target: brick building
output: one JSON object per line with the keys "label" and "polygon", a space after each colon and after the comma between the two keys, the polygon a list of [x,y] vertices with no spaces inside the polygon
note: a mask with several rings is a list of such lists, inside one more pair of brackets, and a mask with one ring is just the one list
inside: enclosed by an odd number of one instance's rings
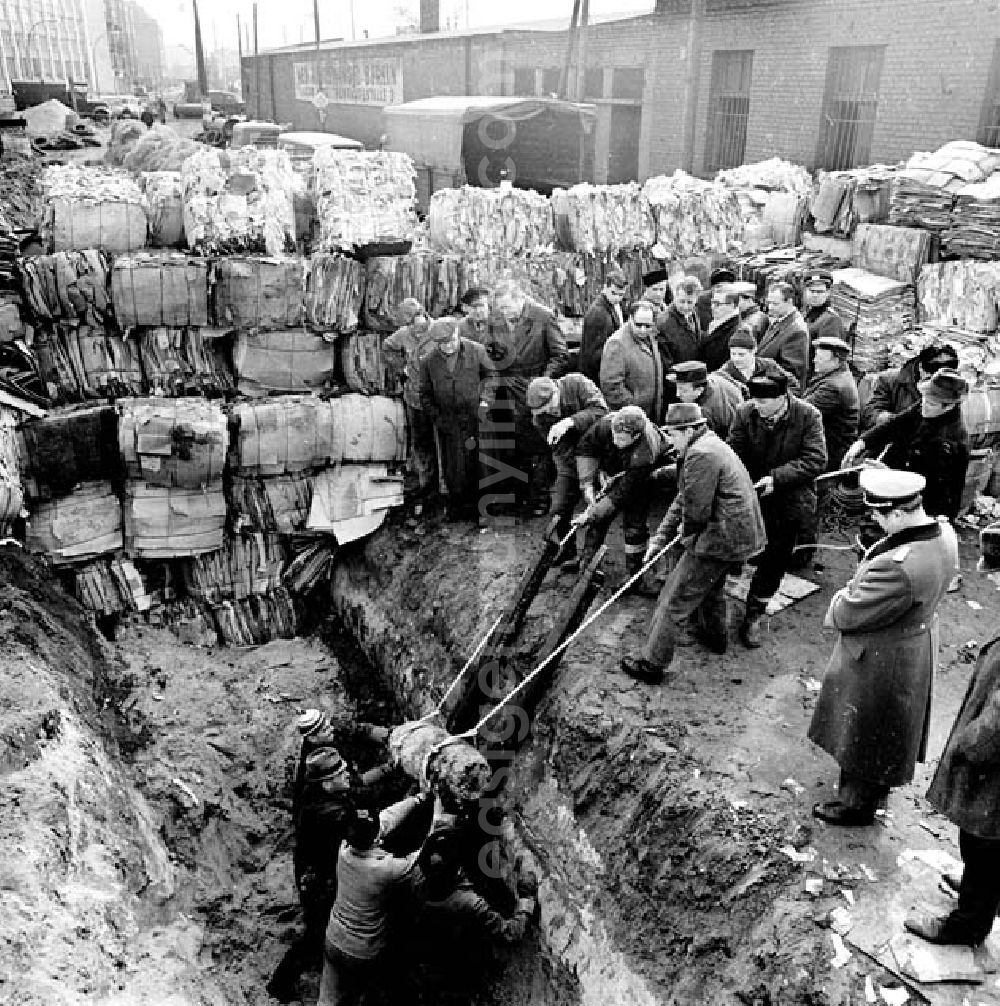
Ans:
{"label": "brick building", "polygon": [[[1000,146],[1000,0],[658,0],[655,13],[591,25],[584,34],[580,99],[598,104],[594,181],[620,181],[683,169],[704,175],[726,166],[777,156],[813,167],[842,167],[900,159],[959,137]],[[311,97],[320,89],[328,101],[325,128],[375,144],[384,130],[382,106],[440,94],[543,94],[556,91],[567,47],[568,31],[508,29],[414,35],[378,40],[290,47],[243,58],[244,93],[253,114],[305,128],[321,128]]]}

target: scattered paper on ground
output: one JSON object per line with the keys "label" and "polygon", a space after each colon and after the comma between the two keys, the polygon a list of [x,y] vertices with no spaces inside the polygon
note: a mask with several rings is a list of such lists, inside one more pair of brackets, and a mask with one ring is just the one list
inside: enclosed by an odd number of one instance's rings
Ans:
{"label": "scattered paper on ground", "polygon": [[[778,590],[768,603],[767,614],[773,615],[787,608],[821,589],[819,585],[789,573],[783,577]],[[740,576],[727,578],[725,590],[728,595],[742,601],[746,600],[753,571],[745,569]]]}

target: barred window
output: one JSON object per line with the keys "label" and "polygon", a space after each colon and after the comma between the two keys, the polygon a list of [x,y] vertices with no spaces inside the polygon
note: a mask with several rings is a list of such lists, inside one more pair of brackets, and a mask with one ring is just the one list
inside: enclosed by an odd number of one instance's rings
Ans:
{"label": "barred window", "polygon": [[705,153],[705,172],[711,172],[740,165],[744,161],[748,125],[753,58],[753,50],[720,51],[713,53],[712,71]]}
{"label": "barred window", "polygon": [[885,46],[855,46],[830,49],[816,160],[816,167],[832,170],[845,169],[869,163],[877,108],[879,86],[885,51]]}

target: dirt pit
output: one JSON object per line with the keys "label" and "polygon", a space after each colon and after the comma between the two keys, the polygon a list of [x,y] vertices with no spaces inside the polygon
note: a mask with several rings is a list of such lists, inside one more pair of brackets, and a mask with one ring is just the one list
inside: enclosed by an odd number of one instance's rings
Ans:
{"label": "dirt pit", "polygon": [[[434,703],[511,590],[537,539],[538,526],[517,526],[500,543],[467,527],[390,527],[346,560],[332,602],[351,634],[330,617],[308,637],[245,650],[191,646],[184,626],[132,622],[109,644],[36,563],[10,547],[0,554],[0,776],[0,1002],[27,1006],[61,1004],[264,1004],[266,981],[300,924],[291,866],[290,785],[298,742],[293,719],[306,706],[320,706],[336,716],[393,724],[420,714]],[[827,921],[833,907],[882,896],[909,882],[897,861],[907,848],[955,849],[954,829],[929,813],[923,796],[933,763],[891,798],[890,813],[875,829],[836,831],[811,820],[809,806],[830,794],[837,768],[804,738],[832,638],[819,630],[826,601],[851,571],[846,556],[817,576],[824,590],[770,621],[764,648],[750,655],[736,646],[721,660],[691,649],[668,688],[648,689],[616,673],[617,658],[640,639],[653,602],[631,598],[590,630],[567,655],[514,764],[505,800],[511,821],[542,864],[541,924],[526,945],[500,959],[465,1003],[582,1003],[845,1004],[865,1001],[865,979],[896,983],[861,953],[835,968]],[[943,604],[943,661],[935,699],[930,755],[936,759],[967,682],[975,646],[995,625],[997,584],[970,571],[975,558],[968,535],[962,550],[967,582]],[[546,630],[568,583],[551,573],[526,628],[524,656]],[[403,1002],[441,1002],[432,989],[413,987]],[[379,751],[352,750],[362,769],[377,760]],[[318,975],[303,981],[303,1002],[314,1001]],[[613,553],[605,597],[622,572]]]}

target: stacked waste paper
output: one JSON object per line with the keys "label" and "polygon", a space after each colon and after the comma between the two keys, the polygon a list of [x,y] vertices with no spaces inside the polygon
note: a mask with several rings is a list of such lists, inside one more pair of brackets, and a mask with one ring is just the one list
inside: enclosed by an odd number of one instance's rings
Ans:
{"label": "stacked waste paper", "polygon": [[0,407],[0,530],[6,537],[10,533],[11,523],[22,515],[24,502],[24,492],[19,467],[19,453],[17,433],[18,414],[4,407]]}
{"label": "stacked waste paper", "polygon": [[111,272],[111,294],[115,317],[120,327],[126,331],[138,326],[206,326],[209,322],[208,299],[208,261],[178,252],[141,252],[132,255],[116,257]]}
{"label": "stacked waste paper", "polygon": [[834,284],[831,291],[831,303],[852,335],[854,364],[863,372],[884,369],[886,365],[888,340],[912,328],[915,323],[915,294],[911,285],[857,268],[833,271]]}
{"label": "stacked waste paper", "polygon": [[415,208],[415,171],[411,157],[405,153],[384,151],[356,151],[337,149],[332,146],[320,146],[313,157],[313,182],[319,231],[319,248],[325,251],[346,251],[370,245],[397,245],[411,243],[417,223]]}
{"label": "stacked waste paper", "polygon": [[149,242],[151,246],[168,248],[184,246],[183,187],[180,171],[165,170],[144,172],[141,176],[141,185],[147,201],[147,211],[149,227]]}
{"label": "stacked waste paper", "polygon": [[38,187],[39,166],[35,158],[5,152],[5,156],[0,163],[0,185],[2,193],[2,207],[4,216],[15,230],[32,231],[39,229],[43,213],[43,207]]}
{"label": "stacked waste paper", "polygon": [[984,181],[969,184],[957,189],[949,226],[941,235],[942,251],[950,255],[992,260],[1000,257],[1000,171],[996,171]]}
{"label": "stacked waste paper", "polygon": [[933,153],[920,152],[913,155],[895,177],[892,188],[889,223],[922,228],[941,232],[949,227],[957,191],[970,184],[983,182],[1000,167],[1000,151],[992,150],[970,141],[952,141]]}
{"label": "stacked waste paper", "polygon": [[113,615],[128,611],[148,611],[153,602],[144,578],[132,560],[124,556],[117,556],[110,559],[101,559],[87,563],[77,568],[75,578],[75,589],[77,597],[85,608],[103,615]]}
{"label": "stacked waste paper", "polygon": [[709,253],[723,253],[740,250],[745,226],[738,199],[733,191],[725,185],[699,180],[677,169],[672,176],[656,176],[645,181],[643,192],[651,206],[656,226],[656,239],[664,258],[681,258]]}
{"label": "stacked waste paper", "polygon": [[850,237],[859,223],[882,223],[888,220],[891,194],[891,184],[896,172],[893,166],[879,164],[845,171],[821,172],[810,208],[813,229],[820,234],[829,233],[844,237]]}
{"label": "stacked waste paper", "polygon": [[186,137],[179,136],[175,131],[164,125],[154,124],[148,131],[144,131],[129,148],[122,159],[122,165],[131,172],[138,174],[147,172],[180,171],[185,160],[192,155],[208,149],[206,145]]}
{"label": "stacked waste paper", "polygon": [[312,390],[332,389],[335,384],[336,358],[336,341],[304,329],[291,329],[267,332],[256,330],[238,332],[233,349],[233,366],[239,389],[245,395],[258,396],[266,394],[302,392]]}
{"label": "stacked waste paper", "polygon": [[924,320],[978,333],[994,333],[1000,324],[1000,262],[983,262],[972,260],[960,260],[927,265],[921,272],[918,287],[921,316]]}
{"label": "stacked waste paper", "polygon": [[505,186],[489,189],[464,186],[459,189],[440,189],[431,196],[428,214],[430,240],[435,249],[462,255],[494,254],[513,255],[539,252],[551,249],[555,242],[552,205],[547,198],[534,191]]}
{"label": "stacked waste paper", "polygon": [[240,252],[264,252],[275,256],[294,247],[294,193],[299,184],[287,153],[279,150],[263,150],[248,146],[225,152],[207,148],[186,159],[181,170],[184,204],[184,231],[189,248],[205,254],[224,254]]}
{"label": "stacked waste paper", "polygon": [[51,251],[99,249],[114,253],[130,252],[145,247],[147,232],[147,220],[144,198],[137,184],[127,173],[110,169],[83,167],[70,164],[48,166],[39,177],[39,190],[44,207],[41,229],[42,239]]}
{"label": "stacked waste paper", "polygon": [[138,346],[134,340],[127,339],[103,326],[76,325],[59,322],[36,331],[33,349],[41,376],[52,402],[62,404],[103,398],[141,395],[144,391],[144,381]]}
{"label": "stacked waste paper", "polygon": [[212,274],[212,315],[216,326],[234,329],[286,329],[302,324],[304,318],[308,262],[292,257],[260,257],[238,256],[216,260]]}
{"label": "stacked waste paper", "polygon": [[766,247],[797,243],[799,230],[814,189],[812,179],[807,169],[778,158],[772,158],[765,161],[722,170],[715,175],[715,182],[730,189],[735,193],[745,225],[743,244],[748,247]]}
{"label": "stacked waste paper", "polygon": [[656,240],[656,225],[648,199],[637,183],[614,185],[593,185],[584,182],[566,190],[557,188],[553,191],[551,199],[557,241],[564,250],[593,254],[603,254],[620,250],[651,246]]}
{"label": "stacked waste paper", "polygon": [[852,261],[856,267],[909,284],[914,284],[930,254],[931,235],[927,230],[874,224],[860,224],[854,233]]}
{"label": "stacked waste paper", "polygon": [[103,252],[92,249],[84,251],[62,251],[50,255],[30,256],[20,260],[20,270],[23,294],[27,305],[35,315],[36,320],[44,322],[71,321],[99,327],[112,319],[112,309],[109,281],[109,260]]}
{"label": "stacked waste paper", "polygon": [[463,288],[463,260],[455,255],[438,253],[424,249],[397,256],[374,256],[366,262],[365,290],[363,318],[366,327],[375,331],[392,332],[398,325],[398,309],[403,300],[411,297],[417,300],[433,318],[457,311]]}
{"label": "stacked waste paper", "polygon": [[358,327],[365,293],[365,266],[355,258],[335,253],[314,255],[311,260],[306,293],[306,313],[309,323],[318,330],[344,333],[353,331]]}
{"label": "stacked waste paper", "polygon": [[197,396],[220,397],[235,389],[235,382],[227,355],[221,348],[225,341],[219,330],[206,327],[154,327],[135,330],[130,338],[137,343],[146,392],[153,396],[182,397]]}

